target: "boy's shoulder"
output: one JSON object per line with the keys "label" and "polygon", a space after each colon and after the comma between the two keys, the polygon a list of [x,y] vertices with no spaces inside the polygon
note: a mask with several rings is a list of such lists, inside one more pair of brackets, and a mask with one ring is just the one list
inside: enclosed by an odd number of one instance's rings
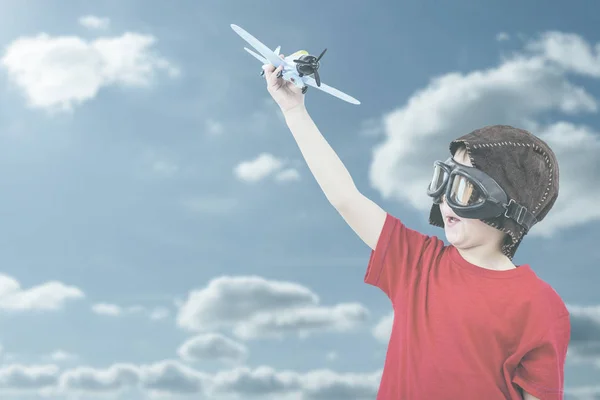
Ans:
{"label": "boy's shoulder", "polygon": [[551,323],[564,316],[569,314],[568,308],[563,300],[556,290],[547,282],[542,279],[534,273],[534,277],[531,289],[528,294],[526,300],[530,308],[529,312],[534,312],[548,323]]}

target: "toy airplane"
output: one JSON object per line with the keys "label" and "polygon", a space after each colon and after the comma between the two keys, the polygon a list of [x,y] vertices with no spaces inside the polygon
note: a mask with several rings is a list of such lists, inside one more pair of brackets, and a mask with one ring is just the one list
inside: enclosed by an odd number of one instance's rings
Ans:
{"label": "toy airplane", "polygon": [[[303,94],[307,92],[308,85],[312,86],[352,104],[361,104],[358,100],[336,89],[321,82],[318,70],[320,65],[319,62],[325,53],[327,49],[323,50],[321,54],[317,57],[309,54],[305,50],[298,51],[282,59],[279,55],[280,49],[280,45],[273,51],[243,29],[237,25],[231,24],[231,28],[243,39],[258,51],[260,55],[249,49],[244,47],[245,50],[264,64],[271,64],[277,67],[283,64],[283,69],[280,73],[279,77],[291,82],[297,87],[301,88]],[[262,70],[261,76],[265,73]]]}

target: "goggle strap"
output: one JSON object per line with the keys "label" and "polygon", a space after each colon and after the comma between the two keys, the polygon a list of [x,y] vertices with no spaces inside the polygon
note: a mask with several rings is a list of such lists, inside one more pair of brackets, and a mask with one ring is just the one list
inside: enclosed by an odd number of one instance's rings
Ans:
{"label": "goggle strap", "polygon": [[530,229],[537,221],[536,217],[525,207],[517,203],[511,198],[505,210],[504,216],[511,219],[515,220],[519,224],[526,228],[528,232]]}

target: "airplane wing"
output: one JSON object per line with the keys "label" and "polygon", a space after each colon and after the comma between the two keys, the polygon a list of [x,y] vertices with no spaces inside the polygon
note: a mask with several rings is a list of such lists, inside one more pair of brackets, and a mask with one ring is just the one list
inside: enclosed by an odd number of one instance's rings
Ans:
{"label": "airplane wing", "polygon": [[308,76],[303,76],[302,78],[306,84],[330,94],[343,100],[353,104],[359,105],[360,101],[332,87],[327,85],[322,82],[320,86],[321,87],[317,86],[316,81],[312,77]]}
{"label": "airplane wing", "polygon": [[264,58],[253,51],[245,47],[244,46],[244,50],[245,50],[250,54],[263,63],[263,65],[268,64],[269,64],[269,61]]}
{"label": "airplane wing", "polygon": [[283,60],[271,50],[257,39],[240,27],[234,24],[231,24],[231,28],[243,39],[247,42],[259,52],[268,62],[276,67],[283,63]]}

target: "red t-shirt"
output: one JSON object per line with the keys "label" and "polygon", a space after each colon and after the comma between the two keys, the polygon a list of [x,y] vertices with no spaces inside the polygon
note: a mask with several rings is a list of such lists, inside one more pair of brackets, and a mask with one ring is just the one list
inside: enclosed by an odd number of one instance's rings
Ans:
{"label": "red t-shirt", "polygon": [[529,265],[523,265],[511,270],[498,271],[481,268],[464,260],[454,246],[446,246],[438,237],[430,237],[405,227],[401,221],[388,214],[376,248],[371,255],[365,281],[383,290],[392,302],[395,316],[377,400],[473,400],[522,399],[520,388],[543,400],[563,398],[564,366],[570,334],[570,322],[568,310],[553,288],[538,278]]}

